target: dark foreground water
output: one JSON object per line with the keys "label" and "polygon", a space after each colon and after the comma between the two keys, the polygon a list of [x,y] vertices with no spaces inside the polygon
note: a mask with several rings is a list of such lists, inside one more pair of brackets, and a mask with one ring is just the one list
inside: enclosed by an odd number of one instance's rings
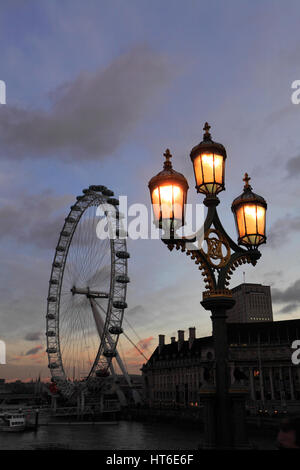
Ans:
{"label": "dark foreground water", "polygon": [[[182,424],[148,423],[121,421],[116,424],[86,425],[81,424],[77,425],[56,425],[40,426],[36,432],[32,431],[21,433],[0,432],[0,450],[14,450],[25,449],[32,450],[36,449],[49,450],[59,448],[73,450],[136,450],[145,449],[156,450],[196,450],[202,437],[197,428]],[[273,436],[266,432],[259,435],[255,434],[254,439],[258,449],[274,449]]]}

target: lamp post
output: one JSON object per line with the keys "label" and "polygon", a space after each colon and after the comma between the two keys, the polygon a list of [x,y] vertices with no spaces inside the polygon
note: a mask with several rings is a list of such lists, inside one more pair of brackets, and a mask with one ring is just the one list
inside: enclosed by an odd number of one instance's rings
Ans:
{"label": "lamp post", "polygon": [[170,161],[171,155],[169,149],[165,153],[164,170],[150,180],[149,187],[154,216],[154,223],[168,233],[162,236],[162,240],[170,250],[176,249],[186,253],[196,262],[203,275],[206,289],[203,293],[202,306],[211,312],[215,357],[215,386],[200,390],[201,395],[206,403],[206,447],[231,448],[242,442],[243,426],[242,405],[241,395],[233,394],[233,390],[229,383],[228,364],[228,347],[226,321],[226,312],[236,303],[229,288],[230,278],[236,268],[245,263],[256,264],[261,255],[258,249],[259,245],[266,242],[265,230],[267,205],[265,199],[252,192],[249,182],[250,178],[246,172],[244,179],[245,184],[243,193],[233,201],[232,205],[238,236],[238,245],[233,241],[225,231],[218,216],[217,207],[220,201],[217,195],[225,188],[225,164],[227,156],[224,146],[212,140],[208,123],[205,123],[203,141],[193,148],[190,154],[193,165],[197,192],[205,195],[204,203],[207,208],[207,214],[204,224],[204,241],[192,250],[187,242],[196,241],[196,237],[176,237],[176,230],[184,224],[185,205],[187,198],[188,184],[184,176],[173,169]]}

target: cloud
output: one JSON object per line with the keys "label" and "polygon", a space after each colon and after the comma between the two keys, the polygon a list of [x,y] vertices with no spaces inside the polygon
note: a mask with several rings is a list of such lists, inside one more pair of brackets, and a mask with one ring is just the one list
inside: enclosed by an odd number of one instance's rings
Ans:
{"label": "cloud", "polygon": [[289,215],[285,217],[280,218],[275,222],[274,222],[269,231],[268,240],[268,247],[275,248],[282,245],[283,240],[287,239],[293,232],[300,232],[300,216],[293,217]]}
{"label": "cloud", "polygon": [[[126,360],[126,364],[130,366],[132,362],[136,362],[137,358],[140,359],[140,363],[144,363],[145,359],[137,349],[133,347],[126,350],[125,353]],[[152,336],[142,339],[136,344],[137,348],[147,356],[146,352],[147,353],[151,347],[154,340],[154,339],[155,338]]]}
{"label": "cloud", "polygon": [[40,339],[42,335],[42,332],[31,332],[33,333],[29,333],[25,335],[24,339],[28,341],[36,341]]}
{"label": "cloud", "polygon": [[27,252],[22,244],[22,254],[16,250],[13,254],[2,248],[1,255],[2,268],[0,272],[0,317],[2,337],[5,331],[5,341],[13,339],[16,343],[17,338],[21,340],[30,332],[44,331],[45,327],[46,302],[52,258],[52,252],[45,259]]}
{"label": "cloud", "polygon": [[297,106],[291,106],[290,103],[289,104],[282,107],[273,111],[266,116],[264,123],[264,127],[265,129],[268,127],[278,123],[279,122],[288,117],[290,117],[296,114],[297,110]]}
{"label": "cloud", "polygon": [[280,290],[275,288],[272,289],[272,298],[273,302],[278,303],[288,302],[291,306],[291,302],[294,302],[294,306],[295,305],[300,303],[300,279],[297,279],[291,286],[284,290]]}
{"label": "cloud", "polygon": [[40,248],[54,248],[58,239],[59,231],[63,224],[64,218],[59,211],[67,210],[69,205],[73,199],[71,196],[58,196],[48,189],[39,194],[31,195],[27,193],[17,195],[16,199],[1,200],[0,215],[1,222],[0,229],[0,240],[4,238],[13,239],[23,244],[28,243],[38,246]]}
{"label": "cloud", "polygon": [[36,346],[36,347],[29,350],[25,353],[25,356],[30,356],[35,355],[42,349],[43,349],[42,345],[38,345],[40,346]]}
{"label": "cloud", "polygon": [[290,303],[292,304],[289,304],[282,308],[279,312],[280,313],[290,313],[294,311],[298,308],[298,305],[294,303]]}
{"label": "cloud", "polygon": [[137,305],[127,310],[125,320],[128,315],[130,318],[135,317],[141,314],[144,314],[145,309],[144,308],[142,305]]}
{"label": "cloud", "polygon": [[139,341],[137,345],[139,349],[140,349],[144,352],[148,350],[149,350],[150,346],[151,346],[154,339],[154,338],[155,337],[151,336],[147,338],[145,338]]}
{"label": "cloud", "polygon": [[31,349],[26,352],[23,352],[17,355],[15,355],[9,356],[8,360],[9,364],[11,362],[22,361],[26,359],[30,359],[28,360],[33,361],[36,363],[40,363],[46,365],[46,363],[45,359],[46,353],[44,348],[41,344]]}
{"label": "cloud", "polygon": [[28,109],[8,105],[0,107],[0,156],[18,160],[28,157],[32,157],[40,159],[44,157],[55,156],[66,161],[86,159],[90,160],[104,158],[114,153],[123,140],[139,121],[156,92],[165,84],[171,75],[166,62],[161,56],[151,51],[147,46],[136,48],[118,58],[105,68],[92,73],[84,72],[74,80],[62,85],[50,94],[51,106],[48,111],[44,110]]}
{"label": "cloud", "polygon": [[300,174],[300,155],[289,159],[286,163],[286,167],[288,174],[288,176],[294,177]]}
{"label": "cloud", "polygon": [[281,277],[283,273],[283,271],[282,270],[279,270],[275,271],[269,271],[265,273],[264,272],[264,277],[268,279],[268,278],[273,277]]}

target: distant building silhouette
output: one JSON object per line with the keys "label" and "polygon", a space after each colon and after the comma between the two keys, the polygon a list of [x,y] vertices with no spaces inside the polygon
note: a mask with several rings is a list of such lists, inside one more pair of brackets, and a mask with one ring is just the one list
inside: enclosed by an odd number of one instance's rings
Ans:
{"label": "distant building silhouette", "polygon": [[273,321],[273,316],[270,286],[265,286],[260,284],[248,283],[243,283],[231,289],[234,298],[236,302],[235,306],[231,309],[227,311],[227,322],[240,323],[245,323],[265,321]]}

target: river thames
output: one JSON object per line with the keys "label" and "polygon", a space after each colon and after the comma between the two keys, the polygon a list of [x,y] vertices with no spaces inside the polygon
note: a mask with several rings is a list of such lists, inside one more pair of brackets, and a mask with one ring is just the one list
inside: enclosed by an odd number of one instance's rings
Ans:
{"label": "river thames", "polygon": [[[1,432],[0,450],[49,450],[53,449],[80,450],[182,450],[197,450],[202,436],[195,426],[190,426],[186,424],[145,423],[130,421],[121,421],[115,424],[66,424],[41,425],[37,431],[30,431],[18,433]],[[255,433],[252,441],[258,449],[274,449],[274,432]]]}

